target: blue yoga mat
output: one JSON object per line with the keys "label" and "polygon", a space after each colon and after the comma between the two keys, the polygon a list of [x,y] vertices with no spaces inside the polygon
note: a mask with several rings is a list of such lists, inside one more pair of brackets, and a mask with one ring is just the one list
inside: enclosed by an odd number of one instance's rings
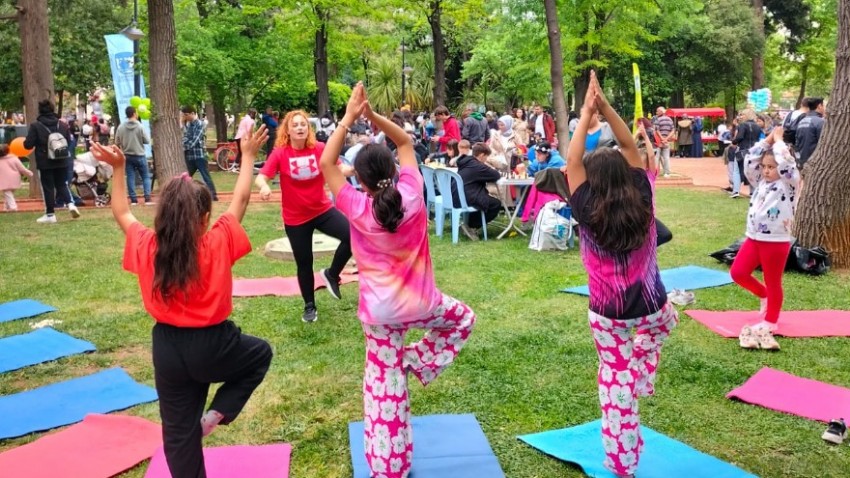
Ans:
{"label": "blue yoga mat", "polygon": [[[642,425],[641,430],[644,440],[644,448],[639,462],[636,478],[756,478],[757,477],[723,461],[694,449],[680,442],[659,433]],[[564,461],[577,464],[588,476],[596,478],[615,478],[614,474],[603,467],[605,457],[601,436],[601,419],[578,426],[517,437],[544,453]]]}
{"label": "blue yoga mat", "polygon": [[[414,449],[411,477],[420,478],[504,478],[504,474],[479,424],[472,413],[462,415],[432,415],[412,418]],[[370,478],[370,472],[364,453],[364,422],[349,423],[349,436],[354,478]]]}
{"label": "blue yoga mat", "polygon": [[76,354],[94,351],[96,347],[91,343],[75,338],[48,327],[24,334],[0,339],[0,373],[6,372]]}
{"label": "blue yoga mat", "polygon": [[27,318],[58,310],[53,307],[31,299],[24,299],[0,304],[0,323],[20,319]]}
{"label": "blue yoga mat", "polygon": [[[722,271],[696,266],[691,265],[660,271],[662,281],[665,286],[668,293],[674,289],[687,290],[692,290],[725,285],[733,282],[728,271]],[[561,292],[570,293],[587,296],[589,295],[589,290],[587,285],[562,289]]]}
{"label": "blue yoga mat", "polygon": [[138,404],[155,401],[158,396],[153,388],[135,382],[123,369],[113,368],[91,375],[66,381],[11,395],[0,397],[0,439],[11,438],[70,424],[81,421],[88,413],[105,413],[125,409]]}

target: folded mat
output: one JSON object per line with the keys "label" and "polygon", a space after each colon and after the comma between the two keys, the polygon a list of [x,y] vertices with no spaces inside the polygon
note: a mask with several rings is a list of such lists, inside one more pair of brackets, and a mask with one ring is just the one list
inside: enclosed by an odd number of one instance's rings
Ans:
{"label": "folded mat", "polygon": [[[850,336],[850,311],[828,310],[820,310],[818,311],[781,311],[778,323],[779,328],[774,334],[789,337],[814,337],[837,336]],[[730,338],[738,337],[742,327],[746,325],[754,325],[761,320],[757,311],[726,311],[718,312],[702,310],[685,310],[687,314],[719,335]]]}
{"label": "folded mat", "polygon": [[850,421],[850,389],[800,377],[767,367],[764,367],[742,385],[730,392],[725,396],[767,408],[823,422],[841,418]]}
{"label": "folded mat", "polygon": [[81,340],[57,331],[51,328],[43,328],[25,334],[17,335],[0,339],[0,373],[6,372],[76,354],[94,351],[96,346],[88,342]]}
{"label": "folded mat", "polygon": [[[287,444],[274,444],[257,446],[228,446],[204,448],[205,467],[208,478],[285,478],[289,476],[291,445]],[[161,447],[153,457],[144,478],[172,478]]]}
{"label": "folded mat", "polygon": [[[721,271],[697,266],[689,265],[660,271],[661,278],[667,292],[677,289],[684,290],[692,290],[725,285],[733,282],[728,271]],[[585,296],[589,295],[589,290],[587,285],[562,289],[561,292],[571,293]]]}
{"label": "folded mat", "polygon": [[[635,478],[755,478],[755,476],[719,459],[703,453],[642,425],[641,432],[645,442]],[[605,456],[601,435],[601,419],[588,423],[568,428],[520,436],[518,438],[535,448],[549,455],[564,461],[577,464],[588,476],[598,478],[615,478],[614,474],[603,467]]]}
{"label": "folded mat", "polygon": [[[504,474],[479,424],[472,413],[462,415],[432,415],[412,418],[411,423],[413,429],[414,447],[411,478],[504,478]],[[354,478],[369,478],[370,472],[364,453],[364,429],[363,422],[349,423],[349,437]]]}
{"label": "folded mat", "polygon": [[90,414],[85,417],[82,422],[60,431],[42,437],[35,441],[0,454],[0,475],[11,477],[44,478],[69,477],[108,478],[131,468],[152,456],[157,448],[163,446],[160,425],[138,417],[115,415]]}
{"label": "folded mat", "polygon": [[90,413],[106,413],[131,407],[138,404],[155,401],[158,396],[153,388],[135,382],[123,369],[113,368],[90,375],[48,385],[32,390],[0,397],[0,439],[16,437],[78,422]]}
{"label": "folded mat", "polygon": [[23,299],[19,300],[0,304],[0,323],[10,321],[37,316],[49,312],[58,310],[56,308],[31,299]]}
{"label": "folded mat", "polygon": [[[233,281],[233,297],[247,297],[268,295],[283,296],[300,296],[300,288],[298,284],[297,277],[273,277],[269,278],[249,279],[237,279]],[[358,276],[355,274],[341,274],[341,284],[346,284],[352,282],[358,281]],[[319,271],[314,274],[314,289],[325,287]]]}

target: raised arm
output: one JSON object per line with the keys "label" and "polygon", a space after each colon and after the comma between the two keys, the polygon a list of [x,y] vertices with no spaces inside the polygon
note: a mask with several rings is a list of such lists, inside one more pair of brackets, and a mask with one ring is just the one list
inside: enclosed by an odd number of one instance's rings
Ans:
{"label": "raised arm", "polygon": [[418,166],[412,141],[410,135],[401,127],[397,125],[388,119],[374,112],[367,101],[364,106],[364,113],[369,120],[380,127],[386,134],[397,146],[397,155],[399,160],[399,164],[403,167],[410,167],[417,168]]}
{"label": "raised arm", "polygon": [[606,119],[611,127],[621,152],[631,167],[644,169],[644,163],[640,156],[640,153],[627,125],[608,102],[604,95],[596,77],[595,72],[591,71],[591,85],[595,90],[597,101],[597,107],[599,111]]}
{"label": "raised arm", "polygon": [[320,166],[325,180],[333,194],[337,196],[346,183],[345,176],[337,165],[341,150],[347,133],[362,113],[366,99],[362,83],[358,83],[353,90],[347,106],[345,115],[328,140],[320,159]]}
{"label": "raised arm", "polygon": [[[579,122],[569,143],[566,170],[570,194],[573,194],[578,187],[586,181],[586,173],[583,162],[583,157],[585,152],[587,131],[590,123],[591,116],[597,114],[596,107],[596,92],[592,82],[588,88],[583,105]],[[596,74],[591,72],[592,76]]]}
{"label": "raised arm", "polygon": [[639,124],[638,129],[638,135],[643,139],[645,147],[645,162],[646,160],[645,169],[652,174],[657,174],[657,163],[655,160],[655,153],[653,145],[643,124]]}
{"label": "raised arm", "polygon": [[232,200],[226,212],[235,216],[237,220],[241,222],[250,200],[251,190],[251,185],[254,169],[253,165],[260,147],[266,143],[268,136],[266,126],[262,125],[257,131],[250,131],[240,139],[241,143],[242,157],[239,175],[237,179]]}
{"label": "raised arm", "polygon": [[113,177],[123,179],[112,181],[112,199],[110,202],[114,218],[125,234],[133,223],[138,221],[130,211],[130,207],[125,198],[127,198],[127,188],[126,181],[122,180],[126,177],[125,164],[126,160],[123,151],[115,145],[109,146],[104,146],[98,143],[92,143],[91,152],[96,159],[107,163],[114,167]]}

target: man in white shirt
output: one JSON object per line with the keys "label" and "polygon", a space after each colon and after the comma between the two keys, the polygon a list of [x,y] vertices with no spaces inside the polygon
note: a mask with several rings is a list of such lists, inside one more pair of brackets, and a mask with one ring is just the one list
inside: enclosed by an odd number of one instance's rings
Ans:
{"label": "man in white shirt", "polygon": [[255,124],[255,119],[257,112],[255,108],[250,108],[240,122],[235,138],[238,151],[235,161],[237,165],[241,165],[241,158],[242,154],[241,149],[241,143],[240,138],[247,137],[253,132]]}

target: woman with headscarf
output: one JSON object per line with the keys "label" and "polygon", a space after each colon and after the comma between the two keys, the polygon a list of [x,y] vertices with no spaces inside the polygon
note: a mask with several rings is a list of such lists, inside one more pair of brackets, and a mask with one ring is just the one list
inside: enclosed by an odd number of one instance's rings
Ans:
{"label": "woman with headscarf", "polygon": [[508,114],[498,118],[497,125],[498,130],[491,131],[491,136],[488,144],[492,152],[490,156],[489,164],[501,171],[506,171],[509,167],[511,155],[516,151],[517,143],[513,128],[513,119]]}
{"label": "woman with headscarf", "polygon": [[690,157],[697,158],[702,158],[704,154],[703,145],[701,134],[703,130],[703,121],[701,117],[695,117],[692,127],[692,141],[693,141],[690,152]]}
{"label": "woman with headscarf", "polygon": [[687,115],[683,115],[681,119],[677,123],[677,135],[678,157],[684,157],[690,155],[691,147],[693,143],[692,120]]}

